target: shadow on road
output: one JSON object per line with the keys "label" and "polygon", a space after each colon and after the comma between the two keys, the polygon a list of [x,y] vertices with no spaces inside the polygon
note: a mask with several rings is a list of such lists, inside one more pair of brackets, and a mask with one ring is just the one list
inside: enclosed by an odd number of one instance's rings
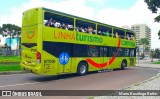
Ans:
{"label": "shadow on road", "polygon": [[39,76],[39,75],[35,77],[30,77],[29,79],[33,81],[40,82],[52,81],[57,80],[71,78],[76,77],[76,75],[74,74],[65,74],[65,75],[51,76]]}
{"label": "shadow on road", "polygon": [[99,71],[89,72],[87,75],[83,76],[79,76],[76,74],[67,74],[52,76],[42,76],[36,75],[32,77],[30,77],[27,79],[37,82],[44,82],[58,80],[62,79],[66,79],[78,77],[83,77],[88,76],[94,74],[102,73],[111,72],[122,71],[129,70],[133,70],[133,68],[126,68],[125,70],[115,69],[113,71],[103,70]]}

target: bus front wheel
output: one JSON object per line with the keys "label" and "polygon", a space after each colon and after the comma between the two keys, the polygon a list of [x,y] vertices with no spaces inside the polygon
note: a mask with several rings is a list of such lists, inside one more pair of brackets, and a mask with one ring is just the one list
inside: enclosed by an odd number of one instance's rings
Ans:
{"label": "bus front wheel", "polygon": [[127,62],[126,61],[122,61],[121,66],[121,70],[124,70],[127,65]]}
{"label": "bus front wheel", "polygon": [[80,76],[82,76],[86,74],[88,70],[88,67],[86,63],[84,62],[80,62],[82,63],[79,63],[77,70],[77,74]]}

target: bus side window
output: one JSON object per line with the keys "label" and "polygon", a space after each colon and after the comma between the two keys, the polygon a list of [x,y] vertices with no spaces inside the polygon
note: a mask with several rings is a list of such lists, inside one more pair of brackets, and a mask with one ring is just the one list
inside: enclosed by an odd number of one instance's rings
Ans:
{"label": "bus side window", "polygon": [[96,32],[96,24],[95,24],[81,20],[78,20],[77,18],[76,23],[76,31],[79,32],[87,33],[91,34],[95,34]]}
{"label": "bus side window", "polygon": [[123,50],[124,53],[124,57],[129,57],[129,49],[125,48]]}
{"label": "bus side window", "polygon": [[59,28],[67,30],[72,30],[73,32],[74,28],[74,19],[72,18],[61,15],[56,14],[47,12],[45,12],[44,17],[44,25],[50,27]]}
{"label": "bus side window", "polygon": [[98,57],[98,56],[99,52],[98,54],[99,51],[97,46],[88,46],[88,56],[91,57]]}
{"label": "bus side window", "polygon": [[114,32],[114,37],[124,39],[125,33],[125,31],[117,29],[114,29],[113,34]]}
{"label": "bus side window", "polygon": [[102,25],[98,25],[98,31],[97,29],[98,33],[96,34],[109,37],[111,34],[112,29],[108,27]]}
{"label": "bus side window", "polygon": [[108,27],[105,28],[107,28],[106,35],[107,37],[111,37],[112,35],[112,28]]}
{"label": "bus side window", "polygon": [[119,57],[123,56],[123,48],[120,48],[117,56],[121,56]]}
{"label": "bus side window", "polygon": [[124,39],[125,35],[125,31],[121,30],[118,30],[119,36],[119,38]]}
{"label": "bus side window", "polygon": [[87,57],[88,56],[87,53],[87,47],[89,46],[82,44],[73,44],[73,57]]}
{"label": "bus side window", "polygon": [[128,32],[126,32],[126,39],[129,40],[134,40],[134,33]]}
{"label": "bus side window", "polygon": [[106,32],[105,26],[99,25],[97,27],[97,31],[98,33],[96,34],[101,35],[105,35],[105,30]]}
{"label": "bus side window", "polygon": [[107,57],[108,55],[108,47],[104,47],[104,57]]}
{"label": "bus side window", "polygon": [[109,56],[111,57],[115,54],[116,50],[116,47],[109,47]]}

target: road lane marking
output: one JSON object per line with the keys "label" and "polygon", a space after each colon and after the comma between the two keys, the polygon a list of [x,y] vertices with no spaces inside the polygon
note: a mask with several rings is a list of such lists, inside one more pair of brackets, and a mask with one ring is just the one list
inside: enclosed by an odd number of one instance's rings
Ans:
{"label": "road lane marking", "polygon": [[41,83],[43,82],[36,82],[32,83],[25,83],[19,84],[7,85],[0,86],[0,88],[5,87],[9,87],[18,86],[25,85],[29,85],[34,84]]}

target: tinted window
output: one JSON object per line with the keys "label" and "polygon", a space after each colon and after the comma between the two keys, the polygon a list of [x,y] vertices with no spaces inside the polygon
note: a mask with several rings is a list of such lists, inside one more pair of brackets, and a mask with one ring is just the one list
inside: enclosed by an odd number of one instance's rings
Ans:
{"label": "tinted window", "polygon": [[87,57],[87,45],[78,44],[74,44],[73,47],[73,57]]}
{"label": "tinted window", "polygon": [[73,55],[72,51],[73,52],[72,50],[73,48],[72,49],[73,45],[74,44],[68,43],[64,43],[54,42],[44,41],[43,44],[43,50],[49,53],[50,54],[56,56],[54,57],[59,57],[59,55],[63,52],[67,52],[71,58]]}
{"label": "tinted window", "polygon": [[103,57],[104,55],[104,51],[103,47],[100,47],[100,57]]}
{"label": "tinted window", "polygon": [[117,56],[122,56],[120,57],[124,56],[123,48],[120,48]]}
{"label": "tinted window", "polygon": [[96,46],[88,46],[88,56],[91,57],[98,57],[98,53],[99,55],[98,51],[99,53],[98,48],[97,46]]}
{"label": "tinted window", "polygon": [[114,47],[110,47],[109,50],[109,56],[111,57],[115,54],[116,50],[116,48]]}
{"label": "tinted window", "polygon": [[108,53],[109,55],[108,48],[108,47],[104,47],[104,57],[109,56]]}
{"label": "tinted window", "polygon": [[124,55],[125,57],[129,57],[129,49],[124,49]]}
{"label": "tinted window", "polygon": [[131,57],[135,57],[136,55],[136,49],[130,49],[130,55]]}

